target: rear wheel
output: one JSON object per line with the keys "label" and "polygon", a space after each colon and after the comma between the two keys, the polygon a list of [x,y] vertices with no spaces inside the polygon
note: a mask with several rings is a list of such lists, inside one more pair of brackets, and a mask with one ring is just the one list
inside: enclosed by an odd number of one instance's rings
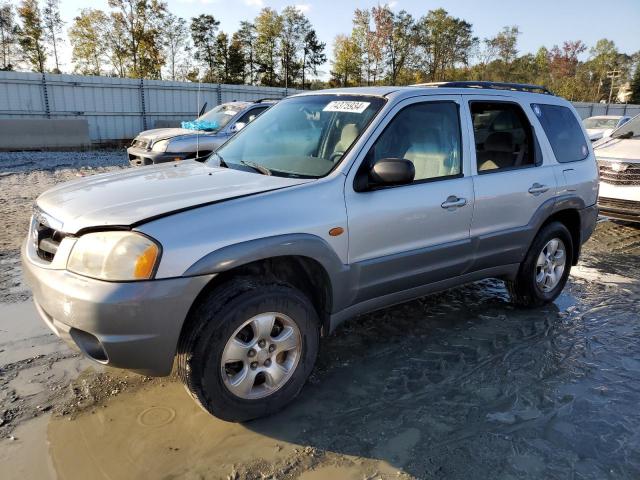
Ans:
{"label": "rear wheel", "polygon": [[552,222],[542,228],[534,240],[524,260],[521,265],[516,280],[506,283],[513,302],[522,306],[533,307],[549,303],[556,299],[563,289],[567,281],[571,266],[571,260],[573,256],[573,245],[571,236],[567,228],[559,222]]}
{"label": "rear wheel", "polygon": [[182,336],[178,353],[178,372],[191,395],[205,410],[222,419],[230,421],[244,421],[270,414],[282,408],[297,396],[311,371],[316,359],[319,340],[319,322],[316,312],[308,298],[288,284],[263,282],[240,277],[217,289],[200,303],[193,313]]}

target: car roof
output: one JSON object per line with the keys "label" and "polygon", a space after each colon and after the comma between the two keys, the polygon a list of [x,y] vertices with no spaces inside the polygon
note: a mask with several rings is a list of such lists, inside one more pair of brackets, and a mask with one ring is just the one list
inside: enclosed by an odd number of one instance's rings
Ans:
{"label": "car roof", "polygon": [[347,87],[308,91],[294,95],[294,97],[312,95],[360,95],[385,97],[391,100],[400,100],[413,97],[420,95],[481,95],[501,97],[517,97],[526,98],[531,101],[546,103],[566,105],[568,102],[564,99],[548,93],[536,93],[529,91],[519,91],[506,89],[458,87],[440,86],[443,84],[418,84],[407,86],[386,86],[364,87]]}

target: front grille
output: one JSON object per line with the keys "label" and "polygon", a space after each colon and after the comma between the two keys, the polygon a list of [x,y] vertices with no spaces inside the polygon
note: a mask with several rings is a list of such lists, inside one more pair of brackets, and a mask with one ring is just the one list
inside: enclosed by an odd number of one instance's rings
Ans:
{"label": "front grille", "polygon": [[607,211],[630,215],[636,216],[640,216],[640,201],[637,201],[604,197],[599,197],[598,203],[603,212],[607,212]]}
{"label": "front grille", "polygon": [[607,183],[615,185],[640,185],[640,164],[632,163],[599,161],[599,171],[601,180]]}
{"label": "front grille", "polygon": [[52,261],[62,240],[65,235],[64,233],[56,230],[42,223],[36,222],[34,226],[34,240],[38,257],[45,261],[50,262]]}

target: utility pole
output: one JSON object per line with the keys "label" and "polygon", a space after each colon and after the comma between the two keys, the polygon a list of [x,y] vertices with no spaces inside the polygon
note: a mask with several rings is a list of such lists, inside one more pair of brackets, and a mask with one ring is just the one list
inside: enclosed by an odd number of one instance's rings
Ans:
{"label": "utility pole", "polygon": [[611,81],[609,97],[608,103],[610,104],[612,100],[612,97],[614,88],[614,84],[616,81],[616,79],[620,78],[621,74],[621,70],[613,69],[615,70],[608,71],[606,75]]}

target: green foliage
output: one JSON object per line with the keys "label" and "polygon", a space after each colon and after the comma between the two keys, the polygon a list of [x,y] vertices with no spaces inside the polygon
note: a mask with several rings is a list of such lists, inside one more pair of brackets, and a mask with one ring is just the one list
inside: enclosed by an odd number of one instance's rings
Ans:
{"label": "green foliage", "polygon": [[630,102],[636,104],[640,104],[640,62],[636,67],[634,75],[631,84],[631,97]]}
{"label": "green foliage", "polygon": [[11,3],[2,3],[0,6],[0,60],[1,58],[0,70],[6,71],[13,70],[16,65],[17,59],[16,53],[17,47],[18,25],[15,23],[14,8]]}
{"label": "green foliage", "polygon": [[84,75],[101,75],[103,72],[103,66],[106,60],[106,55],[103,43],[108,28],[109,18],[103,11],[95,9],[88,8],[82,10],[78,16],[74,19],[73,23],[68,32],[69,38],[72,48],[72,54],[75,66],[75,71]]}
{"label": "green foliage", "polygon": [[204,80],[211,82],[215,81],[215,71],[217,51],[217,33],[220,22],[211,15],[203,14],[196,17],[192,18],[190,29],[195,49],[194,58],[206,65],[207,69]]}
{"label": "green foliage", "polygon": [[18,15],[23,25],[17,30],[18,42],[22,51],[24,61],[34,70],[43,73],[45,72],[47,53],[44,41],[44,27],[40,9],[36,0],[23,0],[18,9]]}
{"label": "green foliage", "polygon": [[64,22],[61,17],[59,3],[60,5],[60,0],[45,0],[44,7],[42,11],[42,21],[44,29],[44,41],[50,46],[54,56],[55,68],[52,73],[61,73],[58,52],[59,45],[63,41],[61,36],[64,24]]}

